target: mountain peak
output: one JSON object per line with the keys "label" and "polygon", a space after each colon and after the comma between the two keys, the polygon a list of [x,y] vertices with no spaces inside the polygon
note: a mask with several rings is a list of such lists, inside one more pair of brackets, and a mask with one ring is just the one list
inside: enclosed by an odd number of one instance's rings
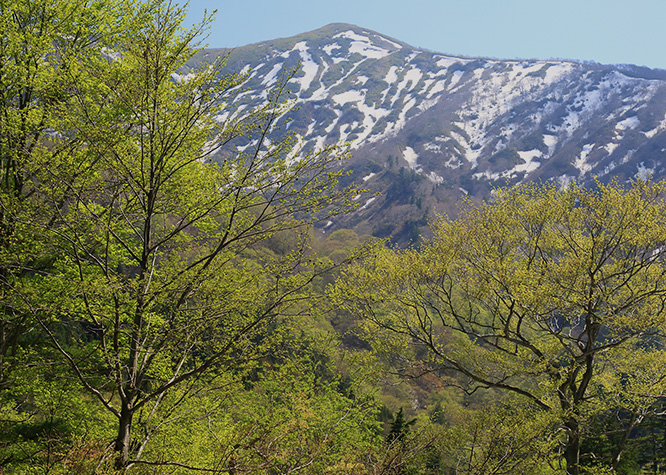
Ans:
{"label": "mountain peak", "polygon": [[359,33],[365,30],[365,29],[353,24],[346,23],[342,22],[334,22],[321,27],[311,31],[308,33],[320,33],[328,35],[331,37],[336,34],[346,30],[352,30]]}
{"label": "mountain peak", "polygon": [[305,34],[306,35],[315,35],[319,36],[322,35],[329,38],[333,38],[338,34],[350,31],[357,35],[364,36],[371,38],[380,38],[385,41],[389,41],[404,47],[412,47],[403,42],[373,30],[346,23],[332,23]]}
{"label": "mountain peak", "polygon": [[347,226],[383,237],[391,235],[398,240],[409,240],[430,218],[433,209],[455,215],[455,206],[463,194],[477,200],[490,198],[494,186],[539,180],[563,183],[625,180],[651,173],[655,179],[666,177],[666,82],[663,72],[628,66],[616,67],[567,61],[507,60],[454,57],[412,47],[371,30],[346,23],[335,23],[298,35],[234,49],[227,62],[228,70],[248,73],[247,89],[228,104],[230,114],[265,102],[266,92],[285,72],[297,70],[286,86],[298,108],[280,118],[279,125],[300,137],[304,153],[335,143],[348,143],[354,153],[351,179],[383,195],[358,198],[362,204],[352,217],[329,224],[325,231]]}
{"label": "mountain peak", "polygon": [[414,49],[405,43],[369,29],[346,23],[339,22],[326,25],[317,29],[289,37],[258,43],[252,46],[262,47],[263,46],[269,46],[282,51],[293,48],[296,45],[305,41],[311,49],[324,48],[328,45],[333,45],[337,42],[348,40],[348,42],[360,42],[380,48],[387,48],[392,51],[403,48]]}

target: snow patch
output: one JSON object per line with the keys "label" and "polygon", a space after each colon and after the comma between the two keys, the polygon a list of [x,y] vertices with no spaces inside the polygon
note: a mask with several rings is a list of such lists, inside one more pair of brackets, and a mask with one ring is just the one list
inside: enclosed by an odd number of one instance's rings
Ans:
{"label": "snow patch", "polygon": [[[391,102],[391,107],[393,107],[400,97],[403,90],[411,91],[413,89],[423,76],[422,72],[416,68],[412,68],[405,73],[401,82],[397,85],[397,90]],[[405,98],[406,103],[408,98]]]}
{"label": "snow patch", "polygon": [[403,152],[403,157],[408,163],[410,167],[410,168],[414,169],[415,168],[417,163],[418,155],[411,147],[405,147],[405,149]]}
{"label": "snow patch", "polygon": [[515,166],[511,169],[500,172],[491,172],[488,170],[476,173],[472,176],[477,179],[485,178],[495,181],[501,178],[511,178],[520,173],[526,175],[538,169],[540,165],[538,159],[543,156],[542,152],[537,149],[527,151],[521,151],[517,152],[520,157],[524,162]]}
{"label": "snow patch", "polygon": [[350,102],[358,102],[364,100],[364,96],[362,92],[355,90],[352,90],[336,95],[332,97],[333,101],[339,105],[343,105]]}
{"label": "snow patch", "polygon": [[627,129],[633,129],[637,127],[640,123],[640,122],[637,116],[633,116],[617,123],[616,125],[616,129],[623,131]]}
{"label": "snow patch", "polygon": [[654,174],[655,170],[655,168],[651,168],[645,167],[644,162],[642,162],[637,166],[638,170],[636,174],[636,177],[642,179],[646,179],[650,177]]}
{"label": "snow patch", "polygon": [[445,80],[440,80],[435,83],[428,93],[427,96],[428,99],[432,98],[432,96],[440,92],[442,92],[446,90],[445,84]]}
{"label": "snow patch", "polygon": [[356,83],[360,83],[361,85],[365,85],[365,84],[370,78],[366,76],[358,76],[356,80]]}
{"label": "snow patch", "polygon": [[339,33],[332,38],[346,38],[352,40],[349,50],[350,53],[358,53],[368,58],[376,59],[380,59],[388,55],[390,52],[371,43],[373,42],[367,36],[359,35],[351,30]]}
{"label": "snow patch", "polygon": [[458,70],[452,74],[451,79],[448,86],[448,91],[452,91],[455,85],[459,82],[465,72]]}
{"label": "snow patch", "polygon": [[354,41],[350,47],[349,50],[350,53],[358,53],[368,58],[376,59],[380,59],[384,57],[389,55],[389,51],[371,44]]}
{"label": "snow patch", "polygon": [[483,172],[478,172],[473,175],[473,178],[479,180],[483,178],[494,181],[498,180],[500,177],[500,173],[494,173],[487,170]]}
{"label": "snow patch", "polygon": [[396,75],[397,68],[398,70],[397,66],[391,66],[384,79],[384,81],[388,83],[389,85],[394,83],[397,82],[398,78],[397,73]]}
{"label": "snow patch", "polygon": [[[320,101],[326,99],[328,96],[328,91],[325,86],[325,85],[320,83],[320,87],[312,93],[309,99],[311,101]],[[319,78],[323,78],[327,71],[328,71],[329,67],[328,63],[324,62],[323,65],[323,69]],[[315,105],[315,109],[320,106]]]}
{"label": "snow patch", "polygon": [[342,111],[335,109],[337,110],[334,110],[337,116],[325,130],[326,133],[329,134],[331,133],[337,124],[337,123],[342,115]]}
{"label": "snow patch", "polygon": [[351,134],[348,130],[350,126],[348,125],[350,124],[344,124],[340,127],[339,131],[340,135],[339,143],[346,143],[347,141],[347,137]]}
{"label": "snow patch", "polygon": [[558,80],[566,74],[571,71],[573,66],[569,64],[558,64],[549,66],[546,72],[546,76],[544,80],[548,85]]}
{"label": "snow patch", "polygon": [[436,105],[439,102],[435,99],[425,99],[418,105],[418,109],[422,112],[423,112]]}
{"label": "snow patch", "polygon": [[526,174],[530,173],[534,171],[540,167],[540,163],[537,159],[542,157],[542,152],[537,149],[527,151],[519,151],[517,152],[520,157],[526,163],[522,164],[516,165],[513,170],[515,172],[522,172]]}
{"label": "snow patch", "polygon": [[451,157],[446,161],[444,165],[448,168],[455,169],[459,168],[464,164],[456,157]]}
{"label": "snow patch", "polygon": [[339,33],[333,36],[333,38],[345,38],[353,40],[361,41],[370,42],[369,38],[365,36],[356,34],[353,30],[347,30],[347,31]]}
{"label": "snow patch", "polygon": [[664,118],[659,125],[655,128],[647,132],[643,132],[646,137],[650,138],[654,137],[658,133],[666,129],[666,118]]}
{"label": "snow patch", "polygon": [[413,89],[421,79],[423,77],[423,73],[417,68],[411,68],[405,75],[403,81],[401,85],[406,88],[408,83],[411,82],[411,87],[410,85],[409,91]]}
{"label": "snow patch", "polygon": [[266,88],[269,88],[277,82],[277,77],[280,70],[282,69],[283,63],[278,63],[273,66],[271,71],[267,74],[261,84],[262,86],[266,86]]}
{"label": "snow patch", "polygon": [[579,176],[583,177],[582,176],[592,170],[593,165],[587,163],[587,159],[589,154],[594,148],[595,144],[585,144],[578,158],[576,158],[573,164],[575,168],[579,170]]}
{"label": "snow patch", "polygon": [[341,47],[340,45],[336,43],[332,43],[332,44],[327,45],[322,48],[327,55],[332,56],[332,51],[336,49],[341,49]]}
{"label": "snow patch", "polygon": [[[461,134],[455,131],[451,131],[450,135],[464,150],[464,155],[466,160],[470,163],[473,168],[477,166],[479,156],[483,147],[479,147],[473,150],[467,139]],[[460,126],[462,123],[456,123],[454,124]]]}
{"label": "snow patch", "polygon": [[388,38],[382,37],[383,40],[393,46],[398,49],[402,49],[403,48],[401,45],[390,40]]}
{"label": "snow patch", "polygon": [[544,144],[548,147],[548,155],[552,155],[558,142],[557,136],[552,135],[548,134],[544,134],[543,137]]}
{"label": "snow patch", "polygon": [[404,127],[406,121],[406,117],[408,112],[416,103],[416,99],[407,96],[406,101],[400,114],[398,121],[396,125],[400,128]]}
{"label": "snow patch", "polygon": [[604,146],[609,156],[620,146],[618,145],[620,144],[611,142],[611,143],[608,144]]}
{"label": "snow patch", "polygon": [[[359,148],[366,140],[379,119],[388,115],[389,111],[382,108],[376,108],[369,105],[365,104],[365,91],[351,90],[331,97],[337,105],[343,105],[355,101],[357,109],[363,114],[363,119],[362,123],[355,122],[352,126],[352,129],[360,127],[363,128],[352,142],[352,148]],[[333,130],[334,123],[325,130],[329,133]],[[338,120],[341,115],[341,111],[335,111],[338,115]],[[346,123],[341,132],[341,137],[345,128],[347,125]],[[338,123],[336,118],[335,123]],[[344,136],[349,135],[350,132]]]}
{"label": "snow patch", "polygon": [[439,68],[447,69],[451,66],[457,63],[465,63],[470,61],[468,60],[463,60],[459,58],[447,57],[443,57],[437,61],[436,64]]}
{"label": "snow patch", "polygon": [[436,184],[440,184],[444,183],[444,178],[440,176],[433,171],[426,175],[426,176],[430,181]]}
{"label": "snow patch", "polygon": [[368,199],[364,205],[360,208],[358,209],[361,210],[366,209],[372,202],[376,200],[376,197],[372,197]]}
{"label": "snow patch", "polygon": [[660,127],[658,127],[656,128],[651,130],[643,133],[647,138],[653,138],[659,131],[660,133]]}
{"label": "snow patch", "polygon": [[317,64],[312,58],[308,51],[305,40],[296,44],[292,50],[293,51],[298,51],[301,58],[301,62],[302,64],[301,69],[304,73],[303,77],[291,79],[291,81],[300,84],[300,92],[304,92],[308,89],[315,78],[319,68]]}

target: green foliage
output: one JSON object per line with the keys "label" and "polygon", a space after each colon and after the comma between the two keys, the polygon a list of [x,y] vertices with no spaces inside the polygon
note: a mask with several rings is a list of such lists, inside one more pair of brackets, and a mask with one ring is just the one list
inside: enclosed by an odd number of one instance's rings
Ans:
{"label": "green foliage", "polygon": [[[28,221],[44,226],[55,218],[49,203],[33,197],[37,183],[51,181],[52,177],[45,173],[44,164],[48,163],[54,167],[63,166],[62,155],[69,152],[53,145],[59,110],[68,102],[73,84],[69,79],[82,63],[95,58],[113,35],[118,34],[113,21],[123,8],[123,2],[84,2],[11,1],[0,4],[0,24],[3,40],[0,44],[0,85],[0,127],[3,131],[0,143],[0,388],[11,384],[12,370],[17,366],[11,361],[25,337],[34,328],[22,293],[30,290],[21,288],[20,277],[48,268],[54,257],[44,250],[45,236],[41,233],[27,232]],[[80,74],[78,80],[87,81],[85,74]]]}
{"label": "green foliage", "polygon": [[[338,188],[335,164],[347,154],[334,146],[302,154],[293,136],[270,144],[264,137],[285,110],[280,98],[291,76],[283,78],[262,108],[226,119],[224,104],[238,93],[244,78],[238,74],[222,75],[220,61],[179,76],[197,46],[196,39],[210,19],[188,30],[181,28],[184,11],[168,2],[157,0],[138,5],[108,4],[102,2],[53,4],[16,1],[0,12],[9,32],[2,43],[5,62],[17,67],[2,69],[17,87],[4,90],[2,165],[0,259],[2,294],[2,402],[13,409],[10,431],[20,442],[6,441],[11,450],[35,453],[21,463],[36,464],[67,459],[60,450],[67,445],[98,453],[109,470],[164,463],[150,445],[197,410],[211,411],[220,398],[209,395],[215,384],[236,384],[285,341],[288,320],[307,311],[312,283],[333,266],[309,255],[306,226],[346,210],[356,190]],[[15,370],[23,355],[34,354],[54,365],[75,384],[68,406],[65,387],[45,376],[33,366],[24,373]],[[78,417],[90,425],[101,411],[103,432],[90,431],[76,422]],[[75,442],[87,432],[102,446],[79,447]],[[221,148],[231,142],[245,141],[245,152],[238,154]],[[321,404],[308,388],[307,404]],[[25,386],[36,374],[44,377],[31,387]],[[39,345],[23,336],[33,332]],[[177,459],[179,444],[170,447]],[[5,466],[17,458],[9,455]]]}
{"label": "green foliage", "polygon": [[412,170],[401,167],[397,174],[390,171],[388,172],[391,178],[391,184],[384,194],[387,203],[391,203],[404,204],[414,197],[416,185],[423,180],[423,176]]}
{"label": "green foliage", "polygon": [[522,473],[539,474],[551,474],[560,473],[552,453],[557,444],[557,440],[553,433],[557,422],[551,415],[520,406],[515,400],[511,407],[495,408],[477,411],[458,410],[455,416],[455,425],[443,432],[443,464],[463,474],[479,474],[495,473],[518,474]]}
{"label": "green foliage", "polygon": [[[96,442],[113,437],[113,420],[91,400],[90,396],[71,384],[72,375],[67,368],[60,364],[53,353],[44,348],[33,347],[19,352],[12,361],[17,365],[12,373],[12,384],[0,393],[0,409],[3,415],[0,425],[0,453],[2,457],[2,466],[6,473],[42,473],[50,471],[56,474],[65,465],[86,467],[88,463],[96,464],[102,449]],[[92,460],[86,460],[91,455]]]}
{"label": "green foliage", "polygon": [[[436,239],[420,250],[382,251],[367,263],[352,270],[341,279],[337,294],[350,313],[365,317],[370,342],[402,374],[425,370],[438,374],[456,372],[470,392],[480,387],[493,387],[519,396],[560,421],[562,452],[570,473],[580,473],[579,446],[586,422],[607,411],[623,409],[628,416],[627,435],[665,392],[660,362],[664,358],[661,337],[664,328],[666,285],[664,266],[665,206],[663,199],[665,183],[637,182],[627,191],[615,183],[590,191],[574,185],[563,190],[550,186],[525,185],[496,191],[493,202],[467,208],[456,222],[441,220],[435,227]],[[626,445],[626,439],[615,447],[614,466]]]}
{"label": "green foliage", "polygon": [[402,406],[398,412],[397,412],[391,425],[387,440],[390,442],[403,440],[409,430],[409,427],[414,424],[417,420],[406,421],[403,412]]}
{"label": "green foliage", "polygon": [[[300,467],[310,473],[335,473],[330,467],[350,467],[363,474],[365,455],[373,452],[380,443],[374,418],[375,405],[371,397],[364,395],[358,380],[350,380],[346,386],[335,375],[334,350],[321,342],[307,338],[289,341],[251,374],[243,375],[218,374],[189,388],[196,393],[196,398],[188,397],[185,405],[180,407],[178,418],[154,433],[153,442],[146,449],[145,458],[152,463],[136,464],[133,473],[173,473],[174,467],[189,468],[217,468],[231,472],[264,474],[287,473]],[[174,418],[166,400],[155,415],[156,422]],[[175,401],[183,396],[178,390],[167,396]]]}
{"label": "green foliage", "polygon": [[[202,64],[197,39],[211,20],[183,30],[184,11],[169,2],[11,0],[0,5],[0,128],[0,472],[5,473],[290,473],[416,474],[557,473],[565,464],[569,473],[635,473],[664,459],[644,454],[662,446],[658,401],[665,395],[666,361],[662,338],[665,299],[663,183],[638,182],[627,192],[616,184],[591,190],[528,186],[496,191],[493,203],[468,208],[458,221],[435,224],[436,239],[419,249],[394,251],[343,228],[316,240],[310,225],[350,209],[359,190],[341,188],[338,161],[348,156],[344,149],[302,150],[295,135],[269,142],[265,136],[288,111],[281,98],[304,73],[295,69],[279,80],[261,107],[228,115],[224,105],[243,97],[244,74],[222,74],[224,63]],[[390,156],[388,175],[396,175],[385,201],[426,208],[415,193],[422,179],[407,169],[395,170]],[[401,376],[425,375],[433,385],[429,410],[405,405],[423,388],[399,386],[396,374],[379,374],[377,356]],[[344,266],[370,251],[374,257],[343,274],[330,302],[321,298]],[[397,233],[413,239],[426,214],[408,219]],[[340,62],[321,81],[337,81],[348,73],[351,63]],[[367,83],[367,100],[376,103],[385,83]],[[339,123],[356,123],[354,114],[344,114]],[[492,398],[480,396],[479,388],[493,388]],[[460,387],[477,396],[465,396],[451,388]],[[544,149],[540,134],[533,146]]]}

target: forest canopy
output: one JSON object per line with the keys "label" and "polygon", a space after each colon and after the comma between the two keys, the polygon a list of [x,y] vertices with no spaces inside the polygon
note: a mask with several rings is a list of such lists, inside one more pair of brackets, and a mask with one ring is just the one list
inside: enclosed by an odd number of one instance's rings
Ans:
{"label": "forest canopy", "polygon": [[286,71],[257,108],[230,113],[229,105],[243,92],[244,74],[223,74],[224,57],[189,68],[212,17],[184,29],[185,10],[165,0],[8,0],[0,6],[0,473],[64,473],[385,474],[639,473],[665,465],[664,425],[666,293],[664,184],[641,179],[627,186],[615,183],[594,188],[530,184],[497,190],[490,202],[466,205],[457,220],[443,218],[432,224],[433,240],[402,251],[345,228],[326,234],[314,232],[313,225],[355,208],[360,189],[341,186],[342,162],[350,155],[344,146],[332,145],[305,152],[288,130],[274,136],[276,120],[289,109],[282,97],[297,71]]}
{"label": "forest canopy", "polygon": [[666,184],[638,180],[628,190],[616,183],[587,190],[574,184],[564,187],[530,184],[497,190],[492,202],[468,206],[455,221],[443,219],[435,225],[435,239],[418,250],[384,250],[347,272],[339,282],[339,295],[351,312],[362,315],[371,341],[401,375],[434,374],[442,378],[457,376],[456,382],[471,394],[480,388],[492,388],[510,394],[527,409],[552,415],[552,435],[560,433],[558,455],[565,459],[567,474],[581,474],[582,457],[593,458],[580,449],[594,422],[607,416],[622,422],[616,433],[624,434],[612,448],[608,466],[617,471],[630,435],[647,416],[661,411],[660,404],[666,391],[666,352],[663,347],[666,318],[666,210],[664,195]]}
{"label": "forest canopy", "polygon": [[[181,28],[184,11],[169,2],[17,1],[2,4],[3,39],[0,57],[2,63],[0,229],[0,279],[2,306],[0,380],[10,437],[3,465],[55,463],[51,451],[61,452],[74,443],[70,435],[92,431],[96,444],[109,436],[114,443],[100,448],[97,470],[125,470],[137,464],[198,467],[200,462],[237,470],[236,465],[278,467],[312,463],[313,446],[285,461],[268,451],[260,464],[242,450],[262,452],[263,436],[252,442],[237,442],[238,450],[228,453],[215,449],[216,441],[240,437],[244,416],[213,418],[252,380],[258,402],[263,391],[266,368],[256,365],[265,358],[279,359],[290,339],[290,319],[307,311],[313,282],[335,265],[313,258],[308,251],[308,224],[344,211],[357,191],[336,186],[340,171],[332,165],[345,158],[346,150],[333,146],[302,155],[291,136],[279,142],[267,140],[267,134],[284,108],[280,97],[290,73],[269,93],[263,107],[226,119],[224,107],[244,83],[241,74],[222,75],[220,59],[182,77],[179,72],[198,47],[196,41],[210,19],[189,30]],[[308,403],[334,405],[324,415],[327,439],[336,440],[334,426],[352,419],[364,431],[361,416],[368,406],[329,389],[336,377],[321,381],[301,378]],[[209,445],[201,461],[150,450],[158,439],[167,446],[208,418],[215,419],[200,443]],[[232,140],[248,143],[244,153],[218,154]],[[271,251],[268,244],[292,235],[293,247]],[[288,388],[289,368],[301,365],[296,357],[278,371]],[[75,408],[59,408],[59,401],[69,401]],[[324,420],[309,420],[314,428]]]}

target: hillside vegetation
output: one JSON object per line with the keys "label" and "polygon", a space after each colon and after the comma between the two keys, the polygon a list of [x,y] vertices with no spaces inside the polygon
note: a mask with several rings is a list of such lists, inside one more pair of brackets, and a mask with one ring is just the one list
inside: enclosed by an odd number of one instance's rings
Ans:
{"label": "hillside vegetation", "polygon": [[[497,188],[480,205],[469,199],[457,219],[428,220],[426,196],[433,178],[417,167],[398,166],[411,152],[349,171],[354,144],[306,140],[281,122],[294,111],[286,100],[296,80],[308,92],[308,63],[262,84],[262,98],[243,103],[254,78],[237,55],[202,63],[197,41],[212,19],[190,29],[181,28],[185,12],[168,1],[80,0],[11,0],[0,8],[0,474],[353,474],[357,475],[659,473],[666,462],[664,426],[666,293],[664,182],[636,179],[626,186],[616,182],[594,186],[542,184]],[[376,35],[372,46],[351,36],[352,54],[376,55],[405,45]],[[380,206],[389,217],[359,217],[375,203],[357,183],[369,183],[386,183]],[[432,238],[401,250],[376,236],[416,242],[419,228],[428,226]],[[352,107],[336,119],[357,126],[361,117]],[[404,210],[417,210],[397,233],[392,226]],[[528,144],[545,153],[548,147],[537,133]],[[446,81],[477,64],[471,61],[452,70]],[[498,161],[515,161],[521,150],[496,157]],[[357,219],[355,230],[343,228],[344,219]],[[345,78],[347,65],[340,61],[336,74]],[[377,84],[374,100],[386,99]],[[549,76],[545,64],[535,76]]]}

